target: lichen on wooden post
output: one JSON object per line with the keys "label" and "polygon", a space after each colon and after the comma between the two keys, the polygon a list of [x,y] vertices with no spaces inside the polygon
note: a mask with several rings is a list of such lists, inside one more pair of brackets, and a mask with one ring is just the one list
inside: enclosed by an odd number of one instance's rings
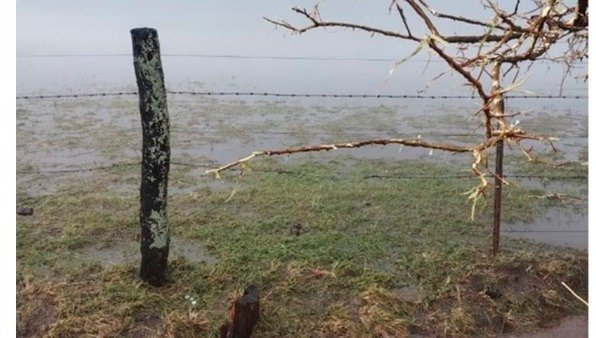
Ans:
{"label": "lichen on wooden post", "polygon": [[169,135],[169,121],[163,71],[161,62],[159,42],[156,29],[147,28],[138,28],[131,31],[133,50],[134,66],[139,95],[139,103],[143,136],[140,199],[141,248],[141,261],[140,276],[142,280],[154,286],[163,286],[166,281],[166,275],[167,261],[169,252],[170,232],[166,209],[167,203],[167,192],[170,158]]}

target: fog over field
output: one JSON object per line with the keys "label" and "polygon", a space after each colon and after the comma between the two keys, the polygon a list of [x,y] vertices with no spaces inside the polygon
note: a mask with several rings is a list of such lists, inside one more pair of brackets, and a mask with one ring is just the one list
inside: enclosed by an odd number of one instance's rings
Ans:
{"label": "fog over field", "polygon": [[[398,67],[390,78],[389,73],[396,61],[406,58],[417,48],[416,44],[385,37],[337,29],[319,30],[296,35],[274,27],[262,18],[284,19],[296,24],[306,24],[301,18],[290,10],[291,6],[311,8],[313,1],[262,1],[258,3],[223,1],[179,2],[135,1],[39,1],[25,0],[17,3],[17,94],[110,91],[135,88],[129,29],[143,26],[156,28],[160,36],[167,88],[171,90],[197,90],[295,92],[365,93],[370,94],[416,94],[420,91],[430,94],[470,94],[459,74],[448,73],[426,88],[432,79],[448,67],[425,49]],[[388,11],[389,2],[325,1],[319,5],[323,18],[361,23],[388,29],[403,30],[396,13]],[[527,80],[521,89],[547,95],[558,95],[565,67],[537,61],[527,75]],[[573,77],[587,73],[587,64],[581,64],[578,69],[572,70],[563,87],[565,94],[578,95],[587,94],[587,84]],[[454,1],[438,9],[453,13],[477,13],[476,17],[487,16],[477,1]],[[248,59],[197,56],[216,55],[367,59],[380,59],[388,61],[367,61]],[[483,29],[463,31],[448,21],[439,26],[447,34],[483,34]],[[422,30],[420,23],[411,19],[412,30]],[[512,75],[504,81],[513,80]]]}

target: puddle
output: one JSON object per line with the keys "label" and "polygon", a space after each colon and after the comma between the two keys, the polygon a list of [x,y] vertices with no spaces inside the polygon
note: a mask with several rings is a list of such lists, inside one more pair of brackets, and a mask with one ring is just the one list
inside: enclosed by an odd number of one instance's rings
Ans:
{"label": "puddle", "polygon": [[100,163],[106,161],[95,150],[79,147],[72,147],[68,149],[58,149],[47,147],[43,147],[36,152],[30,151],[24,154],[18,154],[17,160],[22,163],[34,163],[39,167],[45,170],[52,168],[68,168],[72,169],[83,165]]}
{"label": "puddle", "polygon": [[66,187],[79,186],[81,181],[91,180],[92,176],[91,172],[74,172],[70,173],[64,173],[58,176],[51,174],[39,174],[35,173],[29,174],[17,174],[16,179],[17,192],[30,196],[46,196],[58,193]]}
{"label": "puddle", "polygon": [[[512,223],[504,222],[501,227],[503,235],[515,238],[524,238],[557,246],[584,249],[588,249],[588,187],[585,181],[569,180],[546,180],[521,178],[523,179],[515,179],[515,183],[526,188],[542,190],[548,195],[553,195],[552,205],[543,212],[535,214],[531,220],[527,222],[520,221]],[[562,200],[553,197],[557,194],[563,195]]]}
{"label": "puddle", "polygon": [[[87,260],[99,263],[104,267],[109,267],[115,265],[140,262],[140,244],[136,241],[120,242],[104,248],[90,248],[86,249],[84,254]],[[181,257],[192,263],[197,263],[204,262],[207,264],[215,264],[219,260],[214,256],[197,241],[191,241],[175,237],[171,237],[169,260]]]}
{"label": "puddle", "polygon": [[137,258],[138,255],[140,260],[140,253],[137,253],[138,248],[134,244],[139,244],[130,242],[131,243],[123,243],[113,244],[112,246],[103,248],[90,248],[86,249],[84,255],[86,259],[98,263],[104,267],[110,267],[116,265],[134,262]]}
{"label": "puddle", "polygon": [[535,217],[532,221],[527,223],[519,222],[502,225],[502,233],[508,236],[516,238],[524,238],[533,240],[558,246],[571,247],[581,249],[588,249],[588,215],[587,210],[572,210],[556,207],[558,208],[550,208],[545,212]]}
{"label": "puddle", "polygon": [[185,258],[188,262],[195,263],[204,262],[208,264],[214,264],[218,262],[217,258],[211,254],[210,254],[208,250],[202,247],[198,241],[183,240],[177,237],[172,237],[170,245],[170,259],[173,259],[177,257],[181,257]]}

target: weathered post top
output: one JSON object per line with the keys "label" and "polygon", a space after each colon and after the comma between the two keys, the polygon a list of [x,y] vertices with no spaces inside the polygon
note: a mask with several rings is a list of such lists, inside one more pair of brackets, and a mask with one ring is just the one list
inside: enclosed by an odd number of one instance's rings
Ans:
{"label": "weathered post top", "polygon": [[142,279],[152,285],[159,286],[165,284],[167,263],[170,239],[170,231],[166,213],[168,177],[170,158],[169,133],[169,121],[163,71],[161,61],[159,43],[156,30],[149,28],[139,28],[131,30],[134,65],[139,95],[139,104],[143,134],[140,200],[141,250],[142,259],[140,273]]}
{"label": "weathered post top", "polygon": [[[164,81],[164,76],[160,54],[160,48],[157,31],[152,28],[136,28],[131,30],[134,66],[137,77],[137,84],[139,87],[140,100],[146,100],[145,96],[151,91],[156,91],[163,92],[163,104],[166,105],[166,97]],[[140,90],[142,85],[144,89],[149,89],[151,90]],[[157,108],[164,108],[162,107],[154,107]]]}
{"label": "weathered post top", "polygon": [[157,53],[159,56],[160,50],[157,31],[152,28],[136,28],[129,31],[131,32],[133,47],[133,56],[136,55],[149,54],[153,54]]}

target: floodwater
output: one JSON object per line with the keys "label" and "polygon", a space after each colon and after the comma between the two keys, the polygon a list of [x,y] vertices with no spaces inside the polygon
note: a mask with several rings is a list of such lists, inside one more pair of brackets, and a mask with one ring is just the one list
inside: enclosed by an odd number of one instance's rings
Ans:
{"label": "floodwater", "polygon": [[508,236],[516,238],[529,238],[536,241],[554,245],[582,249],[588,249],[588,222],[587,205],[570,210],[567,208],[551,208],[536,217],[529,223],[519,222],[504,225],[502,229],[502,233]]}
{"label": "floodwater", "polygon": [[[171,129],[172,162],[194,166],[186,175],[202,176],[205,170],[246,156],[257,150],[278,149],[301,145],[349,142],[374,138],[389,138],[420,139],[431,142],[471,145],[483,141],[482,123],[475,114],[478,102],[470,100],[319,99],[281,100],[254,98],[247,100],[221,99],[172,95],[168,99]],[[141,160],[141,132],[137,98],[125,97],[85,98],[17,101],[17,192],[29,195],[43,195],[55,193],[75,182],[92,177],[93,172],[86,169],[122,164],[133,165]],[[507,105],[512,112],[525,112],[510,121],[531,132],[560,138],[556,145],[560,152],[562,161],[587,162],[587,100],[510,100]],[[529,238],[550,244],[587,249],[587,189],[572,181],[544,186],[540,183],[523,181],[530,186],[542,187],[550,193],[574,192],[580,200],[571,208],[552,208],[529,223],[503,224],[503,230],[508,236]],[[470,165],[470,154],[452,154],[440,151],[389,145],[347,150],[340,150],[312,155],[283,156],[283,161],[293,161],[307,157],[327,162],[345,154],[358,159],[381,159],[391,161],[421,159],[431,163]],[[136,174],[125,174],[120,181],[106,183],[120,191],[137,189]],[[506,148],[505,173],[515,171],[515,166],[508,155],[521,156],[519,150]],[[526,146],[536,152],[549,152],[550,146],[544,142],[528,142]],[[172,180],[170,193],[189,193],[189,189]],[[172,175],[185,167],[173,164]]]}

